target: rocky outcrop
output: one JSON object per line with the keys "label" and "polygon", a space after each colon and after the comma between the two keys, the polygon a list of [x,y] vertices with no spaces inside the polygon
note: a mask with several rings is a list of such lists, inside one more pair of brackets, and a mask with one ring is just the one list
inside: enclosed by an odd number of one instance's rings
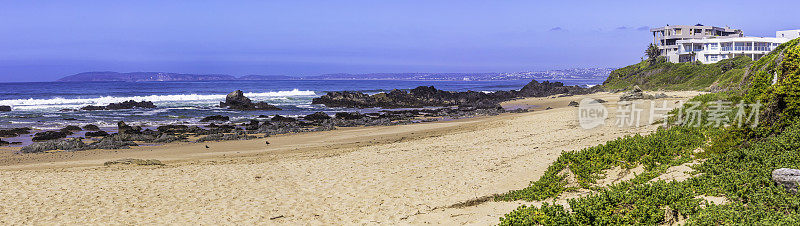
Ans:
{"label": "rocky outcrop", "polygon": [[119,103],[113,103],[109,104],[106,106],[97,106],[89,105],[81,108],[81,110],[117,110],[123,109],[146,108],[156,108],[156,106],[152,103],[154,102],[147,101],[143,101],[139,102],[132,100],[131,100]]}
{"label": "rocky outcrop", "polygon": [[196,142],[216,141],[229,140],[244,140],[255,139],[255,137],[244,134],[236,133],[228,134],[216,133],[218,134],[213,134],[203,137],[199,138]]}
{"label": "rocky outcrop", "polygon": [[170,135],[165,133],[163,134],[162,134],[154,140],[153,141],[153,142],[158,143],[169,143],[184,140],[187,138],[180,136]]}
{"label": "rocky outcrop", "polygon": [[227,116],[217,115],[212,115],[214,116],[210,116],[204,117],[204,118],[199,121],[201,122],[220,121],[228,121],[231,119]]}
{"label": "rocky outcrop", "polygon": [[21,148],[20,151],[22,153],[36,153],[48,151],[53,150],[62,150],[69,151],[84,150],[89,148],[81,139],[77,138],[73,138],[69,139],[65,139],[53,140],[42,142],[34,143],[30,145]]}
{"label": "rocky outcrop", "polygon": [[797,169],[783,168],[772,171],[771,176],[773,181],[779,185],[783,186],[788,191],[796,194],[798,186],[800,183],[800,170]]}
{"label": "rocky outcrop", "polygon": [[134,142],[130,141],[126,141],[118,137],[112,136],[107,136],[94,143],[90,144],[88,149],[129,149],[131,145],[132,146],[137,146],[139,145]]}
{"label": "rocky outcrop", "polygon": [[338,112],[335,114],[335,118],[345,120],[353,120],[360,119],[365,117],[365,115],[361,114],[358,112]]}
{"label": "rocky outcrop", "polygon": [[642,89],[638,86],[634,86],[632,90],[628,92],[627,92],[620,96],[620,101],[629,101],[643,99],[653,99],[653,97],[654,96],[645,94]]}
{"label": "rocky outcrop", "polygon": [[280,115],[274,115],[270,120],[270,121],[275,122],[292,122],[297,121],[297,119],[289,117],[285,117]]}
{"label": "rocky outcrop", "polygon": [[581,95],[588,94],[596,92],[601,91],[600,87],[596,86],[591,88],[585,88],[577,86],[566,86],[560,82],[553,82],[545,81],[540,83],[534,80],[524,86],[520,91],[516,92],[516,97],[542,97],[556,95],[560,94],[575,95]]}
{"label": "rocky outcrop", "polygon": [[628,101],[644,99],[654,99],[665,98],[670,97],[663,93],[661,93],[654,95],[652,95],[644,93],[642,89],[638,86],[634,86],[633,89],[627,92],[620,96],[620,101]]}
{"label": "rocky outcrop", "polygon": [[77,131],[82,131],[82,128],[78,126],[73,125],[70,125],[66,126],[67,127],[60,129],[63,131],[70,131],[72,132]]}
{"label": "rocky outcrop", "polygon": [[108,161],[104,163],[105,166],[118,165],[164,165],[161,161],[154,159],[142,160],[144,159],[138,159],[124,158],[126,159],[121,159],[113,161]]}
{"label": "rocky outcrop", "polygon": [[482,109],[499,108],[500,102],[523,97],[540,97],[560,94],[571,95],[586,94],[600,91],[600,88],[586,88],[575,86],[565,86],[559,82],[552,83],[547,81],[540,83],[533,80],[518,91],[514,90],[489,93],[471,91],[461,92],[452,92],[439,90],[432,86],[420,86],[407,92],[402,90],[394,90],[390,92],[371,95],[352,91],[330,92],[312,100],[312,104],[322,104],[329,107],[341,107],[364,108],[376,107],[385,108],[410,108],[455,106]]}
{"label": "rocky outcrop", "polygon": [[62,138],[66,138],[70,133],[66,131],[44,131],[46,132],[41,132],[34,134],[34,136],[31,140],[35,142],[42,141],[53,140]]}
{"label": "rocky outcrop", "polygon": [[12,110],[11,106],[0,105],[0,112],[8,112]]}
{"label": "rocky outcrop", "polygon": [[137,134],[141,133],[141,127],[137,126],[131,126],[127,125],[124,121],[119,121],[118,124],[118,133],[123,134]]}
{"label": "rocky outcrop", "polygon": [[23,134],[29,134],[31,129],[32,128],[24,127],[22,128],[14,128],[10,129],[0,130],[0,137],[16,137]]}
{"label": "rocky outcrop", "polygon": [[315,112],[315,113],[304,116],[303,119],[311,121],[322,121],[327,120],[332,118],[327,114],[323,112]]}
{"label": "rocky outcrop", "polygon": [[101,129],[97,126],[92,124],[88,124],[83,127],[84,130],[91,131],[98,131]]}
{"label": "rocky outcrop", "polygon": [[111,135],[104,131],[90,131],[85,133],[85,137],[103,137]]}
{"label": "rocky outcrop", "polygon": [[220,107],[225,108],[240,110],[282,110],[274,105],[269,104],[265,102],[259,102],[255,103],[250,99],[244,96],[242,90],[237,90],[230,93],[226,96],[225,102],[220,102]]}

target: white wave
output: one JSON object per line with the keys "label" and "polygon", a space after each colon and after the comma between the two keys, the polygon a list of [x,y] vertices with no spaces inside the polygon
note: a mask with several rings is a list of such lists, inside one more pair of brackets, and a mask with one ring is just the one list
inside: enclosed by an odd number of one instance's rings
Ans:
{"label": "white wave", "polygon": [[[11,106],[15,109],[28,110],[56,108],[77,108],[88,105],[106,105],[112,103],[116,103],[130,100],[141,101],[150,101],[158,103],[171,102],[213,102],[225,100],[226,94],[212,94],[208,95],[194,94],[178,94],[176,95],[162,95],[134,96],[122,97],[108,96],[92,98],[80,98],[70,99],[59,97],[48,99],[24,99],[0,100],[0,105],[6,105]],[[281,91],[257,93],[245,93],[244,95],[252,99],[256,100],[278,98],[283,98],[291,96],[314,96],[317,94],[313,91],[302,91],[296,89],[289,91]]]}
{"label": "white wave", "polygon": [[159,109],[147,111],[140,113],[139,115],[151,116],[160,113],[168,112],[171,109],[162,108],[164,109]]}

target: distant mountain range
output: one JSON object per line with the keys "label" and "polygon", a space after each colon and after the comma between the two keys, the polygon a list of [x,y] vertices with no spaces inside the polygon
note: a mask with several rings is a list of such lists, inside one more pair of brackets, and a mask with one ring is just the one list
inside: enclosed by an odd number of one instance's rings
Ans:
{"label": "distant mountain range", "polygon": [[190,74],[155,72],[131,72],[127,73],[111,72],[86,72],[64,77],[56,81],[63,82],[109,82],[113,81],[124,82],[146,82],[169,81],[192,81],[255,80],[518,80],[523,79],[552,80],[581,79],[605,79],[614,68],[582,68],[580,69],[573,69],[504,73],[397,73],[337,74],[328,74],[308,76],[264,75],[247,75],[239,77],[221,74]]}

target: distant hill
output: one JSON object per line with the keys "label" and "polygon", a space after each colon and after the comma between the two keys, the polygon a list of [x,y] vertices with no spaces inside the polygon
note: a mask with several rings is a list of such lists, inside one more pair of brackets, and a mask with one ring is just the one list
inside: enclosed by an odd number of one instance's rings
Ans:
{"label": "distant hill", "polygon": [[306,76],[266,75],[246,75],[238,78],[232,75],[212,74],[205,75],[158,72],[132,72],[128,73],[110,72],[86,72],[64,77],[56,81],[63,82],[91,82],[108,81],[131,82],[176,81],[206,81],[229,80],[243,80],[247,81],[258,80],[436,80],[440,81],[453,80],[457,81],[468,80],[479,80],[483,81],[496,80],[528,80],[532,79],[541,80],[595,79],[600,80],[607,78],[613,68],[583,68],[581,69],[573,69],[500,73],[375,73],[353,74],[343,73]]}
{"label": "distant hill", "polygon": [[132,82],[161,81],[205,81],[228,80],[236,80],[236,77],[229,75],[217,75],[213,74],[209,75],[185,74],[156,72],[132,72],[128,73],[110,72],[86,72],[73,75],[67,76],[58,80],[60,82],[96,82],[109,81]]}
{"label": "distant hill", "polygon": [[236,80],[293,80],[298,78],[296,77],[288,76],[284,75],[247,75],[240,77]]}
{"label": "distant hill", "polygon": [[515,72],[505,73],[377,73],[355,74],[340,73],[338,74],[328,74],[302,77],[302,79],[335,80],[480,80],[484,81],[495,80],[527,80],[531,79],[544,80],[592,79],[603,80],[616,68],[581,68],[579,69],[571,69],[538,71]]}

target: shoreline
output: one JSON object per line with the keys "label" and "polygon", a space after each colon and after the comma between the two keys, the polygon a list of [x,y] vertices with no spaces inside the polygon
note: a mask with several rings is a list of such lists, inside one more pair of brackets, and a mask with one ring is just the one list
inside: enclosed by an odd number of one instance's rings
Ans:
{"label": "shoreline", "polygon": [[[523,187],[540,176],[561,152],[589,147],[626,135],[649,133],[656,128],[653,124],[635,128],[616,128],[609,119],[606,126],[585,131],[577,125],[575,109],[568,102],[590,97],[608,101],[609,110],[613,111],[620,94],[598,93],[580,96],[531,98],[510,101],[503,104],[536,105],[532,112],[405,125],[345,128],[338,130],[274,136],[263,139],[192,144],[177,144],[112,151],[99,150],[53,154],[59,156],[22,164],[0,163],[0,176],[11,192],[0,201],[6,223],[21,223],[28,216],[39,215],[50,216],[26,221],[30,223],[112,223],[117,222],[150,223],[190,222],[211,224],[224,222],[289,224],[294,223],[328,224],[355,223],[496,223],[499,217],[519,206],[514,202],[488,202],[465,208],[446,208],[458,203]],[[166,166],[102,166],[103,162],[125,157],[162,160]],[[683,95],[669,100],[682,100],[698,93],[672,92],[668,95]],[[51,187],[77,192],[64,195],[41,187]],[[102,192],[103,196],[92,203],[83,196]],[[123,209],[137,212],[136,217],[109,210]],[[72,213],[76,208],[91,210],[88,216]],[[55,196],[62,202],[49,204],[43,197]],[[32,207],[41,207],[35,210],[21,211]]]}

